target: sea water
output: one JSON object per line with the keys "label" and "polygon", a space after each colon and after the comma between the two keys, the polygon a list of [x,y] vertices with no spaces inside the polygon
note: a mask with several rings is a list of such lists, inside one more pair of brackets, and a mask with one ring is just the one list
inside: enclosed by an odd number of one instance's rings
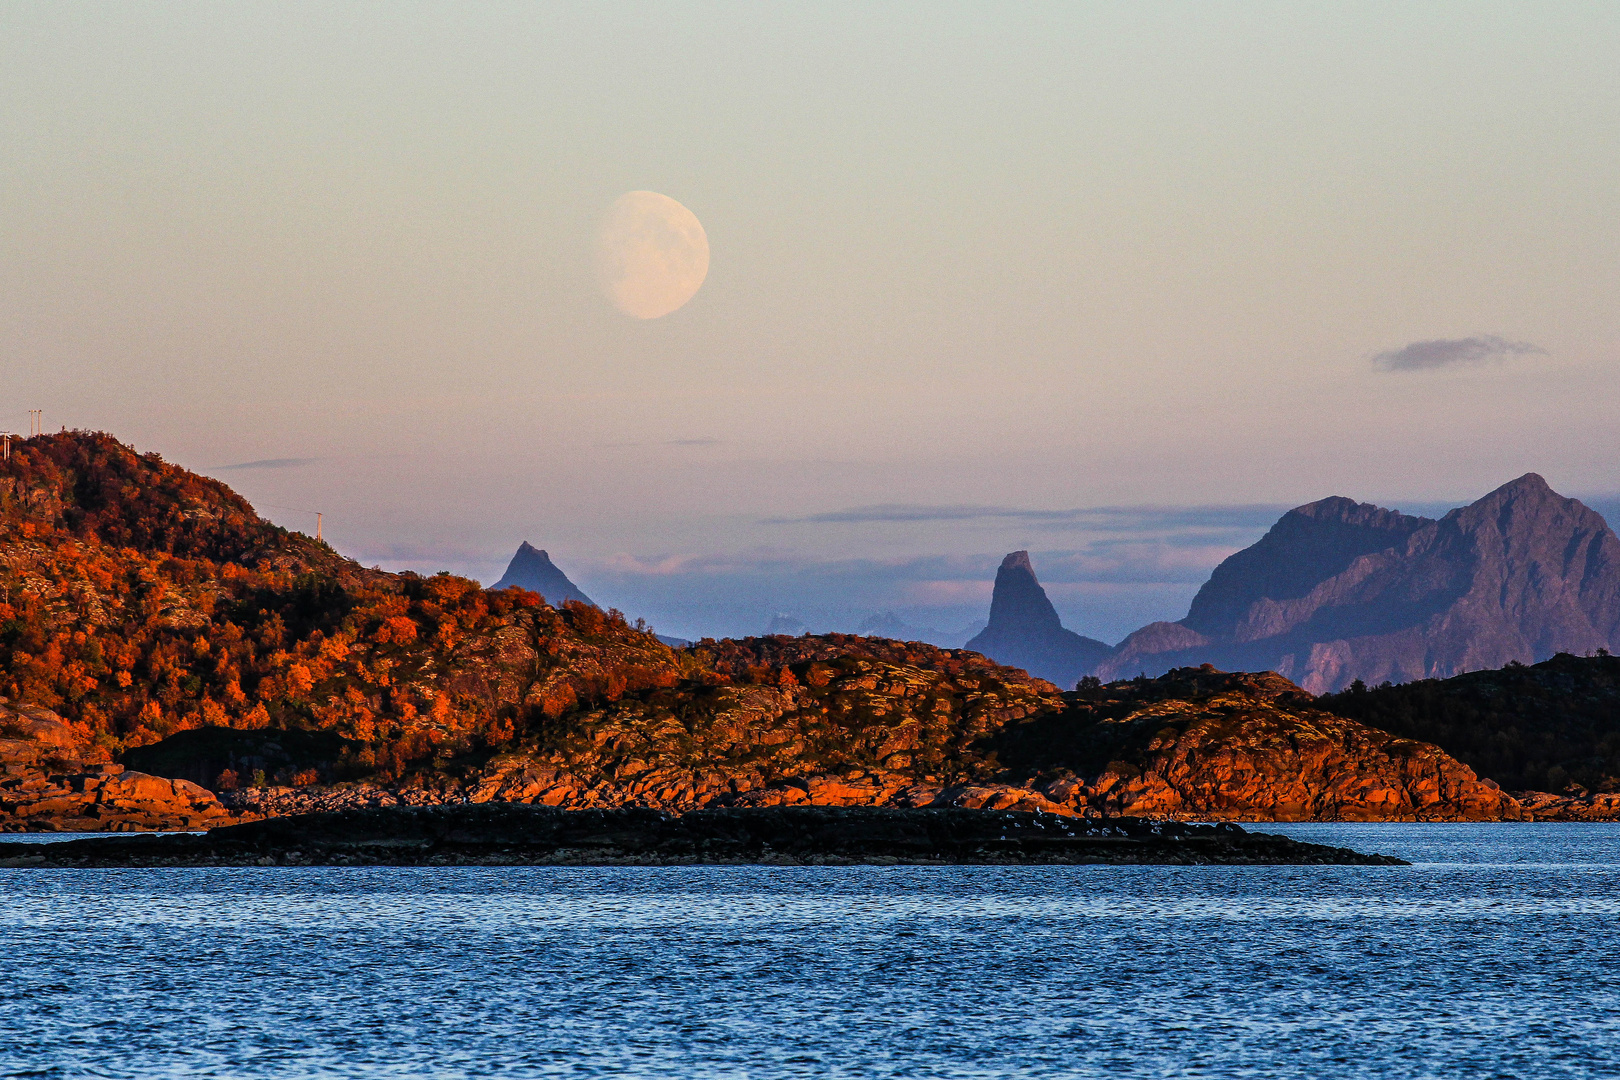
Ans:
{"label": "sea water", "polygon": [[1595,1077],[1620,1075],[1620,825],[1314,825],[1270,827],[1299,838],[1403,856],[1413,867],[302,868],[0,871],[0,1077],[461,1077]]}

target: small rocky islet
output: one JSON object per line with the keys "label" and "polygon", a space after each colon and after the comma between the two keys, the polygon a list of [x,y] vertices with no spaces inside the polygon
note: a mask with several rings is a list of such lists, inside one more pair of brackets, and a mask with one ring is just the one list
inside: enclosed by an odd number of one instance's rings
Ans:
{"label": "small rocky islet", "polygon": [[281,818],[218,828],[204,834],[113,836],[47,844],[0,859],[0,866],[42,868],[230,866],[430,866],[497,865],[573,866],[768,865],[1054,865],[1097,864],[1242,865],[1406,865],[1401,859],[1249,832],[1231,823],[1195,824],[1128,818],[1090,820],[1031,812],[861,807],[790,807],[702,810],[679,816],[648,809],[570,810],[517,804],[464,804],[448,806],[379,808]]}

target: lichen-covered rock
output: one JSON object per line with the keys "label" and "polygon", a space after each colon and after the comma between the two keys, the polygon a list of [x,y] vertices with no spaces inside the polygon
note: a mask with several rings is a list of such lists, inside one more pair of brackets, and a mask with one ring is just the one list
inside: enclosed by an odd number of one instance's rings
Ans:
{"label": "lichen-covered rock", "polygon": [[[937,694],[943,685],[866,655],[839,671],[829,666],[813,692],[775,690],[764,708],[758,695],[723,695],[707,726],[690,714],[673,737],[637,706],[623,715],[604,710],[544,761],[518,754],[503,754],[461,780],[399,787],[279,788],[227,793],[227,804],[240,815],[259,817],[367,806],[510,802],[578,809],[638,807],[683,813],[706,807],[870,806],[1012,810],[1064,815],[1215,820],[1516,820],[1526,815],[1517,801],[1432,745],[1402,739],[1311,708],[1311,697],[1275,674],[1233,675],[1197,668],[1098,689],[1093,697],[1051,695],[1032,683],[1011,700],[996,696],[998,723],[964,724],[955,704],[928,716],[956,720],[932,732],[907,712],[919,686]],[[838,703],[846,691],[914,739],[918,758],[948,737],[959,738],[949,780],[870,764],[880,753],[849,746]],[[826,664],[825,643],[799,639],[810,664]],[[733,725],[733,706],[753,710],[753,725]],[[880,741],[893,737],[866,732],[864,738]]]}

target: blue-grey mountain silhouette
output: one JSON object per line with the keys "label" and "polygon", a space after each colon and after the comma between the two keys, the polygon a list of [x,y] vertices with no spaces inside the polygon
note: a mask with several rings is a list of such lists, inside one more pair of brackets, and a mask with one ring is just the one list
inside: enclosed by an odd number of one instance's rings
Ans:
{"label": "blue-grey mountain silhouette", "polygon": [[503,577],[492,587],[497,590],[516,586],[539,593],[552,606],[559,607],[570,599],[589,605],[596,606],[550,559],[546,551],[535,548],[525,540],[512,559]]}
{"label": "blue-grey mountain silhouette", "polygon": [[1543,661],[1561,652],[1583,655],[1620,646],[1620,541],[1601,516],[1575,499],[1563,498],[1532,472],[1437,520],[1409,516],[1345,498],[1327,499],[1291,510],[1257,543],[1219,565],[1179,623],[1154,623],[1130,635],[1096,669],[1105,680],[1208,662],[1227,670],[1274,670],[1314,693],[1338,690],[1358,679],[1369,684],[1449,677],[1466,671]]}
{"label": "blue-grey mountain silhouette", "polygon": [[857,627],[856,633],[863,636],[872,636],[904,641],[919,641],[939,647],[952,649],[964,647],[965,643],[984,629],[985,623],[975,623],[954,631],[942,630],[929,626],[919,626],[908,623],[892,610],[871,614],[861,621]]}
{"label": "blue-grey mountain silhouette", "polygon": [[1059,616],[1036,577],[1027,550],[1007,554],[997,572],[987,627],[964,645],[1000,663],[1019,668],[1068,690],[1111,652],[1107,644],[1063,628]]}

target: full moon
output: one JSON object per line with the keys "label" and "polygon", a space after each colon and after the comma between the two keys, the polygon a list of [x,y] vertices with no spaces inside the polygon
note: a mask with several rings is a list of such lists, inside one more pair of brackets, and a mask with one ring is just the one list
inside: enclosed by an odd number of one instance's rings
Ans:
{"label": "full moon", "polygon": [[618,198],[603,216],[597,239],[596,264],[598,280],[607,298],[622,312],[637,319],[654,319],[668,314],[685,305],[704,283],[709,265],[709,246],[703,227],[695,215],[678,201],[652,191],[631,191]]}

